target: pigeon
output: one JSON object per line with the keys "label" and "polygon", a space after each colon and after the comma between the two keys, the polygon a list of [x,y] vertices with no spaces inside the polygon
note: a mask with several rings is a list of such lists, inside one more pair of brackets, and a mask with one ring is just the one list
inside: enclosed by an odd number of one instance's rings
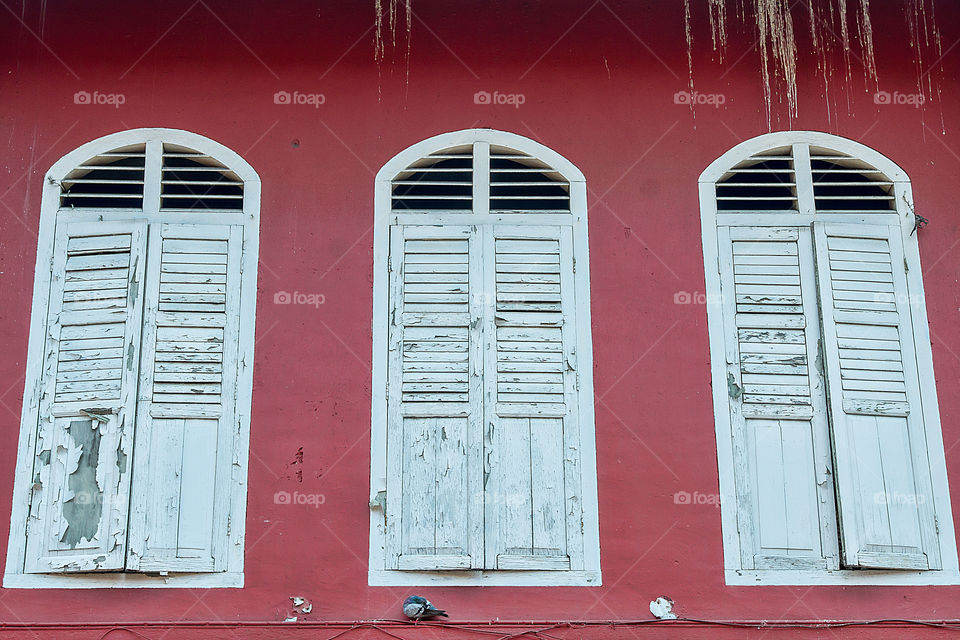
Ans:
{"label": "pigeon", "polygon": [[673,600],[665,596],[660,596],[655,600],[650,602],[650,611],[655,617],[662,620],[677,619],[677,615],[672,610],[674,602]]}
{"label": "pigeon", "polygon": [[412,595],[405,599],[403,603],[403,613],[409,618],[415,620],[427,619],[439,616],[448,617],[446,612],[438,609],[428,600],[420,596]]}

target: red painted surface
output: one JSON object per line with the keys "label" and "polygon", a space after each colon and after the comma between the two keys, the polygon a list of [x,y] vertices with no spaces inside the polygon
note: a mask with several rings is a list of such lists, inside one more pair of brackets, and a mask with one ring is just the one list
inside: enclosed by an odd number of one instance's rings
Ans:
{"label": "red painted surface", "polygon": [[[712,63],[704,6],[694,6],[696,89],[726,95],[722,108],[675,106],[672,96],[688,82],[680,2],[547,3],[416,0],[407,84],[403,30],[379,67],[373,61],[373,3],[161,3],[153,7],[124,2],[7,5],[0,15],[0,353],[0,514],[9,514],[24,373],[42,176],[54,161],[86,140],[142,125],[181,128],[204,134],[238,151],[258,170],[263,182],[261,254],[246,547],[246,588],[210,590],[0,590],[0,621],[72,624],[71,628],[0,628],[2,638],[101,638],[111,628],[90,623],[160,622],[131,628],[149,638],[281,637],[275,626],[177,627],[165,635],[163,621],[281,621],[295,593],[315,602],[311,620],[396,618],[404,595],[421,591],[461,620],[647,619],[650,599],[667,593],[682,615],[702,619],[751,620],[960,619],[960,587],[725,587],[718,507],[674,504],[676,491],[716,494],[718,481],[704,306],[674,304],[674,293],[704,291],[696,181],[703,168],[732,145],[767,130],[752,32],[731,31],[730,65]],[[373,173],[394,154],[429,135],[474,126],[492,127],[534,137],[576,163],[588,180],[603,587],[597,588],[392,588],[367,586]],[[899,162],[913,180],[917,211],[932,220],[920,240],[950,482],[960,492],[960,314],[960,221],[955,194],[960,161],[958,82],[960,5],[937,2],[944,49],[941,98],[926,109],[875,105],[855,60],[849,110],[840,75],[831,83],[833,118],[828,122],[822,87],[808,53],[800,68],[800,116],[791,123],[776,105],[774,128],[821,129],[858,140]],[[873,3],[881,89],[914,93],[917,82],[900,2]],[[662,637],[739,638],[760,635],[740,629],[598,628],[551,632],[566,638]],[[914,637],[921,627],[769,632],[769,637]],[[324,294],[321,307],[273,305],[278,290]],[[122,107],[73,104],[78,90],[125,94]],[[275,105],[277,90],[325,94],[323,106]],[[473,104],[479,90],[524,94],[521,107]],[[320,507],[274,504],[280,490],[324,494]],[[286,627],[282,637],[330,637],[343,630]],[[802,52],[809,46],[799,6],[795,11]],[[354,637],[383,637],[380,632],[359,630]],[[7,538],[7,517],[1,516],[0,541]],[[460,630],[435,637],[476,635]]]}

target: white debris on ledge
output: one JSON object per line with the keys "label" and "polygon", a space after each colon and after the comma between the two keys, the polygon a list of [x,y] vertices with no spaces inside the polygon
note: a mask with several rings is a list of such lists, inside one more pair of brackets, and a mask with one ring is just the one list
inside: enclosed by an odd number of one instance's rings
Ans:
{"label": "white debris on ledge", "polygon": [[673,600],[665,596],[660,596],[651,602],[650,603],[650,612],[657,618],[662,620],[677,619],[677,615],[672,610],[674,602]]}

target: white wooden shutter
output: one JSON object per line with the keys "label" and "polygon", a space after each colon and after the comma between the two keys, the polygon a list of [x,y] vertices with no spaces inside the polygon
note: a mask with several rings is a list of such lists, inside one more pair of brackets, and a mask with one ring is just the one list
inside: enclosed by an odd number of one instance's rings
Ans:
{"label": "white wooden shutter", "polygon": [[899,569],[937,569],[941,567],[933,506],[933,496],[921,406],[911,314],[913,308],[923,310],[922,301],[911,301],[906,283],[902,241],[898,227],[814,223],[816,262],[821,303],[822,326],[842,537],[843,558],[845,566]]}
{"label": "white wooden shutter", "polygon": [[234,411],[236,386],[242,238],[242,226],[166,224],[151,227],[138,416],[129,569],[144,571],[219,571],[225,568],[225,548],[234,444]]}
{"label": "white wooden shutter", "polygon": [[28,520],[25,573],[123,569],[130,481],[129,465],[134,423],[137,368],[139,355],[145,246],[145,224],[137,222],[111,223],[67,223],[58,227],[51,266],[48,325],[41,382],[43,389],[40,405],[31,506]]}
{"label": "white wooden shutter", "polygon": [[467,226],[399,226],[391,228],[388,411],[387,551],[392,568],[414,570],[481,568],[483,560],[482,536],[483,500],[481,478],[482,422],[479,320],[482,299],[474,289],[480,281],[479,256],[476,233]]}
{"label": "white wooden shutter", "polygon": [[721,285],[727,371],[727,392],[730,404],[742,561],[743,568],[769,569],[836,568],[837,562],[832,503],[833,499],[827,468],[830,457],[822,379],[816,368],[818,329],[815,276],[809,229],[764,227],[719,227]]}
{"label": "white wooden shutter", "polygon": [[521,227],[495,226],[487,229],[484,250],[485,292],[491,292],[485,316],[486,356],[485,368],[486,412],[485,456],[489,467],[485,484],[487,569],[542,570],[583,569],[577,393],[577,369],[571,228],[567,227]]}

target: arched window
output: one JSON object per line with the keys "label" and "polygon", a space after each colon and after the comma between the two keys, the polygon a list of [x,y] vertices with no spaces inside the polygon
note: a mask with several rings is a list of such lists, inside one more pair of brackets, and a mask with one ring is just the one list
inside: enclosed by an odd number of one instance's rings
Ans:
{"label": "arched window", "polygon": [[556,153],[522,136],[482,129],[442,134],[406,149],[383,167],[376,181],[371,539],[370,584],[600,584],[594,437],[585,182],[577,168]]}
{"label": "arched window", "polygon": [[843,138],[815,132],[783,132],[761,136],[738,145],[711,165],[700,178],[700,192],[727,581],[735,584],[898,583],[957,582],[957,562],[909,179],[901,169],[873,150]]}
{"label": "arched window", "polygon": [[137,129],[106,136],[79,147],[56,163],[45,175],[18,463],[5,586],[241,586],[259,218],[259,179],[251,167],[234,152],[197,134],[167,129]]}

